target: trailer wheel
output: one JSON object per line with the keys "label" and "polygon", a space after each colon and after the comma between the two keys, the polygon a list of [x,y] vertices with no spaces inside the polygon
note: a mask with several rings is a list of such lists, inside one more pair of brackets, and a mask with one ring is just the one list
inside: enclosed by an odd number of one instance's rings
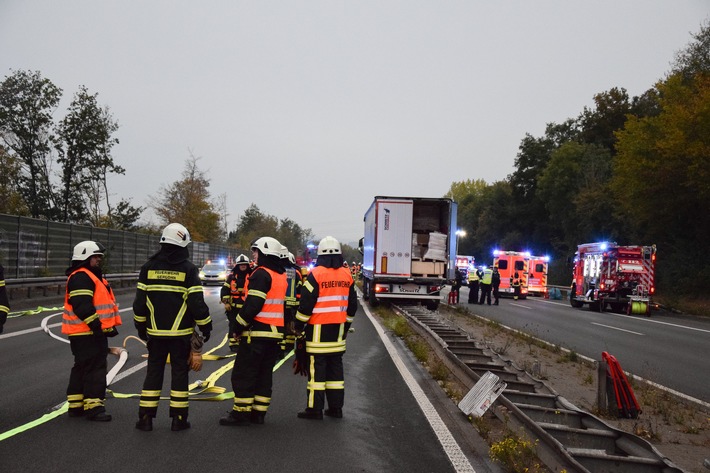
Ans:
{"label": "trailer wheel", "polygon": [[363,285],[363,298],[366,302],[367,301],[370,299],[369,288],[369,280],[365,279],[364,278]]}
{"label": "trailer wheel", "polygon": [[379,305],[379,302],[376,296],[375,290],[375,286],[373,282],[374,281],[370,281],[368,285],[369,293],[369,299],[368,301],[371,307],[375,307]]}
{"label": "trailer wheel", "polygon": [[439,303],[441,301],[437,300],[427,300],[425,303],[425,305],[428,310],[435,311],[438,309]]}

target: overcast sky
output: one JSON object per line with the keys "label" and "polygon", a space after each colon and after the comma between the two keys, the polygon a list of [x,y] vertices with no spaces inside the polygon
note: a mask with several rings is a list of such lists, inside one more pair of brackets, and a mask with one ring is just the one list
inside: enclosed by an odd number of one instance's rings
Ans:
{"label": "overcast sky", "polygon": [[541,137],[547,123],[573,118],[593,103],[593,95],[617,87],[626,88],[631,96],[640,95],[666,74],[677,51],[684,49],[710,15],[709,0],[662,0],[353,1],[194,1],[0,0],[0,81],[14,70],[38,71],[65,92],[54,118],[58,121],[81,84],[97,95],[100,105],[109,107],[120,127],[112,157],[127,173],[110,181],[114,201],[127,196],[135,206],[146,206],[159,188],[179,180],[191,151],[211,182],[211,197],[226,193],[231,230],[250,203],[279,218],[289,218],[321,237],[329,234],[349,243],[363,234],[363,216],[375,195],[440,197],[456,182],[468,179],[503,180],[512,170],[521,139],[528,133]]}

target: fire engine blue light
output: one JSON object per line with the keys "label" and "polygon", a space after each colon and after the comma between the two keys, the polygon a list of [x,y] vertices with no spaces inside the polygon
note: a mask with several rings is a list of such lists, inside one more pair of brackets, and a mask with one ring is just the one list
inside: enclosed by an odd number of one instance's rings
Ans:
{"label": "fire engine blue light", "polygon": [[495,249],[494,251],[493,249],[493,256],[497,256],[499,254],[499,250]]}
{"label": "fire engine blue light", "polygon": [[607,243],[605,242],[603,243],[601,243],[600,247],[602,251],[606,250],[607,248]]}
{"label": "fire engine blue light", "polygon": [[549,262],[550,261],[550,257],[548,256],[544,256],[544,258],[543,258],[545,262]]}
{"label": "fire engine blue light", "polygon": [[224,259],[220,259],[220,264],[222,264],[222,265],[226,264],[226,260]]}

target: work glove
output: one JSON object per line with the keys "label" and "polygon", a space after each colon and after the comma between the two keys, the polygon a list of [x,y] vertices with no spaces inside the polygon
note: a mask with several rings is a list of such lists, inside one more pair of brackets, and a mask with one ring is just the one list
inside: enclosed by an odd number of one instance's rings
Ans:
{"label": "work glove", "polygon": [[118,331],[116,327],[112,327],[108,332],[104,332],[107,338],[108,337],[114,337],[118,335]]}
{"label": "work glove", "polygon": [[148,340],[147,330],[145,326],[137,326],[138,335],[141,340],[146,341]]}
{"label": "work glove", "polygon": [[102,330],[101,323],[99,319],[95,319],[88,324],[89,329],[90,328],[94,335],[104,335],[103,331]]}
{"label": "work glove", "polygon": [[191,351],[188,360],[188,364],[193,371],[200,371],[202,368],[203,359],[201,353]]}

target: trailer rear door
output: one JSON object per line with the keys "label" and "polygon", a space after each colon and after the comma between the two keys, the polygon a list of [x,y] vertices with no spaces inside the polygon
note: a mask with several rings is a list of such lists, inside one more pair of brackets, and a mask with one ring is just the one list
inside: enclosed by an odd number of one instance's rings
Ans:
{"label": "trailer rear door", "polygon": [[375,273],[387,275],[406,276],[411,276],[413,200],[377,200],[376,209],[377,226],[375,264]]}

